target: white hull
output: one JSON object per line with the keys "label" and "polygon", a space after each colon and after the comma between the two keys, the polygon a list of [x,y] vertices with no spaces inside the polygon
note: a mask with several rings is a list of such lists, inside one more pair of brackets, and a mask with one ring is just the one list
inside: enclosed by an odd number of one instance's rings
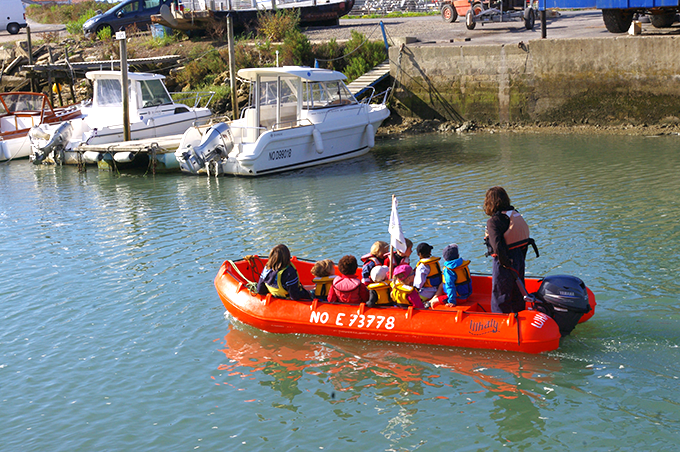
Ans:
{"label": "white hull", "polygon": [[[373,143],[375,131],[388,115],[379,116],[371,122],[372,131],[367,127],[368,121],[354,124],[341,123],[333,124],[327,123],[300,127],[279,132],[269,131],[261,135],[257,142],[253,145],[243,145],[243,151],[238,156],[229,158],[222,162],[222,174],[253,176],[270,174],[339,161],[364,155],[373,147]],[[315,142],[312,133],[315,127],[319,130],[323,145],[323,152],[319,153],[316,148]]]}
{"label": "white hull", "polygon": [[24,136],[0,141],[0,161],[15,160],[13,159],[27,158],[31,153],[31,144],[28,135]]}

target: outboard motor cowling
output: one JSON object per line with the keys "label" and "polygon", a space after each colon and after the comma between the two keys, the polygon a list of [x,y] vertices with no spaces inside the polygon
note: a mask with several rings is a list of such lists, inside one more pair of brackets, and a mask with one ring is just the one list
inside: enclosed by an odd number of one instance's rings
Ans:
{"label": "outboard motor cowling", "polygon": [[568,275],[552,275],[544,278],[537,292],[533,294],[538,302],[536,305],[538,310],[547,314],[553,318],[558,325],[561,335],[566,336],[572,331],[584,314],[590,311],[590,305],[586,286],[580,278]]}

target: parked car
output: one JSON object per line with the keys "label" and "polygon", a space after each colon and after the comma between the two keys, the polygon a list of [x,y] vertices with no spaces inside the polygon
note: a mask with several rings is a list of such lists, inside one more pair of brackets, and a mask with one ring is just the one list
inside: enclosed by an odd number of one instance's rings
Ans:
{"label": "parked car", "polygon": [[0,14],[0,29],[6,29],[11,34],[17,34],[21,28],[26,28],[27,24],[25,16],[25,12],[23,4],[21,0],[3,0],[2,5],[2,11]]}
{"label": "parked car", "polygon": [[99,14],[87,20],[83,25],[83,30],[86,37],[91,37],[106,28],[112,29],[112,34],[127,26],[134,24],[141,29],[147,28],[151,23],[151,15],[160,14],[160,7],[165,4],[170,4],[172,0],[126,0],[107,11]]}

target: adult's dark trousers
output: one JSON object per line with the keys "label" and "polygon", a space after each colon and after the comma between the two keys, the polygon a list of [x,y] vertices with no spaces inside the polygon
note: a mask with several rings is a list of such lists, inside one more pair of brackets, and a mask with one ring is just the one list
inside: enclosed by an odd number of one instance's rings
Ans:
{"label": "adult's dark trousers", "polygon": [[506,268],[501,265],[497,257],[493,259],[492,284],[491,309],[494,313],[504,313],[519,312],[525,309],[525,303],[522,295],[517,285],[516,280],[518,273],[523,283],[524,282],[525,266],[525,260],[527,251],[526,247],[509,250],[508,255],[512,264],[512,269]]}

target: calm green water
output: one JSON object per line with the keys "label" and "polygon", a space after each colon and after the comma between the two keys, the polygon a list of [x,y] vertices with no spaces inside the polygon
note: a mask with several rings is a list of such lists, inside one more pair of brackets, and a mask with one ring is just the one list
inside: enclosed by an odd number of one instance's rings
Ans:
{"label": "calm green water", "polygon": [[[0,351],[0,437],[5,451],[249,450],[501,450],[677,450],[680,427],[680,326],[678,270],[680,266],[680,143],[677,137],[647,138],[510,135],[443,137],[437,135],[382,141],[370,155],[339,164],[259,179],[212,179],[175,175],[117,175],[90,170],[81,175],[72,168],[36,168],[24,161],[0,165],[0,261],[2,265]],[[391,193],[398,195],[403,232],[415,242],[428,241],[439,253],[449,242],[457,242],[475,272],[491,272],[481,239],[486,218],[480,209],[486,188],[502,184],[531,226],[542,256],[528,258],[527,271],[535,275],[566,273],[581,277],[594,291],[599,302],[595,317],[564,340],[558,352],[536,356],[512,353],[377,343],[319,337],[272,335],[229,321],[211,282],[223,260],[266,251],[277,242],[287,243],[295,255],[313,259],[365,253],[373,241],[387,238]]]}

